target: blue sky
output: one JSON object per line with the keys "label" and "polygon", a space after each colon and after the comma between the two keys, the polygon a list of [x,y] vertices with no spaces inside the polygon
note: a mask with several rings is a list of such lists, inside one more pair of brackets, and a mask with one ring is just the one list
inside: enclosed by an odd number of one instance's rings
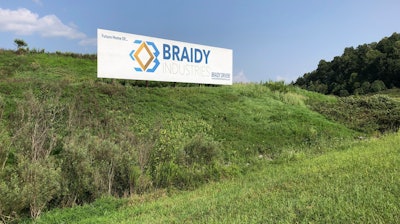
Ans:
{"label": "blue sky", "polygon": [[60,51],[82,53],[96,53],[96,44],[97,28],[207,45],[233,49],[233,65],[234,81],[251,81],[251,82],[284,80],[289,82],[315,69],[321,59],[330,60],[343,53],[344,48],[377,41],[395,32],[400,33],[400,0],[394,0],[285,0],[176,0],[115,0],[111,1],[97,0],[0,0],[0,48],[15,49],[14,39],[19,38],[25,40],[30,48],[43,49],[50,52]]}

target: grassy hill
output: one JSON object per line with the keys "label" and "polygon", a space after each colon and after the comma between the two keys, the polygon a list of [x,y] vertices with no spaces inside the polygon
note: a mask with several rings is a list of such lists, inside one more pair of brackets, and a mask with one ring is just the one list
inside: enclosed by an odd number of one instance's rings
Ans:
{"label": "grassy hill", "polygon": [[[108,222],[233,222],[284,221],[293,222],[341,220],[368,221],[380,220],[390,222],[398,215],[399,206],[390,200],[399,198],[398,181],[392,174],[398,167],[395,143],[400,138],[394,134],[381,139],[359,140],[397,130],[400,113],[398,101],[392,95],[370,96],[343,101],[335,97],[322,95],[279,83],[237,84],[230,86],[211,86],[165,83],[150,83],[147,88],[144,82],[96,79],[96,58],[90,55],[33,53],[20,54],[2,50],[0,57],[0,221],[19,221],[28,215],[43,223],[78,222],[88,223]],[[390,155],[384,166],[379,165],[384,159],[377,156],[380,152]],[[361,105],[361,114],[347,109],[350,105]],[[393,194],[380,193],[381,184],[390,185],[387,189]],[[379,183],[383,171],[390,167],[384,181]],[[358,205],[376,198],[378,204]],[[344,207],[340,211],[333,209],[338,203]],[[382,216],[379,211],[386,207],[390,209]],[[351,209],[355,212],[337,219]],[[385,105],[385,114],[377,107]],[[358,192],[347,185],[360,187]],[[365,178],[366,171],[373,180]],[[376,213],[368,214],[377,207]],[[366,184],[373,190],[365,189]]]}

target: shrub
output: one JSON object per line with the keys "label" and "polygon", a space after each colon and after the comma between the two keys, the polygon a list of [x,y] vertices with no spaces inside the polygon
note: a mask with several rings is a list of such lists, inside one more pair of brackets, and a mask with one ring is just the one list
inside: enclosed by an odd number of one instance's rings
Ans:
{"label": "shrub", "polygon": [[196,186],[208,180],[218,176],[219,172],[215,162],[219,159],[219,153],[218,144],[205,134],[212,128],[206,122],[189,117],[179,118],[175,120],[167,120],[162,123],[160,127],[155,128],[155,143],[149,158],[149,163],[147,167],[147,172],[151,177],[155,187],[176,187],[184,189]]}
{"label": "shrub", "polygon": [[[135,146],[132,142],[124,143],[122,139],[113,142],[109,137],[100,138],[100,137],[92,134],[87,130],[80,131],[74,130],[75,134],[65,139],[63,152],[60,155],[63,159],[62,169],[64,178],[64,204],[70,205],[91,202],[97,198],[108,195],[122,196],[136,192],[135,188],[139,188],[139,179],[141,176],[141,171],[137,163],[137,154]],[[141,191],[147,187],[140,186]]]}
{"label": "shrub", "polygon": [[268,81],[270,82],[266,82],[265,85],[271,89],[271,91],[273,91],[284,92],[284,93],[288,92],[290,87],[287,85],[285,85],[284,81],[272,82],[274,81]]}
{"label": "shrub", "polygon": [[23,211],[29,211],[31,216],[35,218],[47,207],[48,203],[58,195],[60,188],[60,170],[52,153],[59,140],[56,131],[62,109],[57,97],[48,97],[42,101],[34,95],[33,90],[28,90],[23,99],[18,100],[18,106],[12,114],[11,119],[12,126],[11,131],[14,138],[6,138],[8,133],[1,133],[4,143],[6,143],[5,154],[1,153],[1,159],[2,163],[1,174],[4,181],[1,185],[2,198],[8,199],[4,204],[9,205],[2,211],[5,216],[13,216],[13,214],[23,214]]}
{"label": "shrub", "polygon": [[211,164],[218,158],[219,154],[220,153],[216,143],[214,141],[203,134],[199,134],[199,135],[194,136],[188,144],[184,146],[183,152],[184,152],[183,156],[183,160],[185,164],[185,165],[190,166],[194,164],[195,163],[203,165]]}
{"label": "shrub", "polygon": [[383,81],[379,80],[375,80],[371,85],[371,87],[370,87],[372,92],[379,92],[387,89]]}
{"label": "shrub", "polygon": [[384,95],[374,95],[372,96],[354,96],[339,98],[336,103],[329,103],[321,102],[312,105],[313,109],[336,121],[338,121],[355,130],[367,133],[381,132],[380,133],[396,131],[400,128],[400,104],[396,101],[389,97]]}

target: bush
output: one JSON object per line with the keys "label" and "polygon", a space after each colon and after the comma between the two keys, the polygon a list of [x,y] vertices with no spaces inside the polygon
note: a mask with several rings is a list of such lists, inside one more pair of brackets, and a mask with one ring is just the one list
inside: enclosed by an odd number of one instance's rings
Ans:
{"label": "bush", "polygon": [[387,89],[383,81],[379,80],[375,80],[371,85],[371,87],[370,87],[372,92],[379,92]]}
{"label": "bush", "polygon": [[102,196],[112,195],[119,196],[128,195],[132,193],[145,190],[147,186],[140,186],[143,180],[142,173],[138,164],[136,147],[135,143],[120,139],[114,141],[107,137],[102,138],[92,134],[87,130],[80,131],[74,130],[75,134],[65,139],[64,150],[60,155],[63,159],[62,169],[64,184],[64,193],[63,200],[65,205],[81,204],[90,202]]}
{"label": "bush", "polygon": [[151,177],[155,187],[176,187],[184,189],[193,187],[219,176],[219,170],[216,165],[219,158],[219,153],[218,144],[205,134],[210,128],[207,123],[191,118],[184,118],[187,120],[168,120],[164,122],[164,126],[155,129],[156,141],[154,147],[151,152],[147,168],[147,172]]}
{"label": "bush", "polygon": [[382,133],[396,131],[400,128],[400,104],[396,101],[389,97],[384,95],[374,95],[372,96],[353,96],[341,98],[340,97],[336,103],[329,103],[321,102],[312,105],[313,109],[336,121],[338,121],[355,130],[367,133],[371,133],[378,132]]}
{"label": "bush", "polygon": [[269,88],[270,88],[271,91],[276,91],[285,93],[288,92],[290,87],[287,85],[285,85],[284,81],[272,82],[274,81],[268,81],[270,82],[266,82],[265,85]]}
{"label": "bush", "polygon": [[216,143],[214,141],[203,134],[201,134],[194,136],[194,137],[188,144],[184,146],[183,152],[184,152],[183,156],[183,160],[185,165],[190,166],[196,163],[202,165],[212,164],[218,157],[220,153]]}

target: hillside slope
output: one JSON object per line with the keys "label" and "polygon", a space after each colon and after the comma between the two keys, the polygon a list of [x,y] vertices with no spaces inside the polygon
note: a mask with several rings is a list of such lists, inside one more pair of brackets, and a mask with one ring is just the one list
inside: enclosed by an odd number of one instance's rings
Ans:
{"label": "hillside slope", "polygon": [[193,85],[150,83],[149,88],[143,87],[143,82],[96,79],[96,58],[70,54],[29,53],[18,55],[11,51],[0,51],[0,217],[4,220],[14,220],[24,216],[39,217],[43,210],[89,203],[105,195],[122,196],[145,194],[161,189],[193,189],[205,183],[245,174],[257,169],[266,162],[281,163],[328,152],[354,142],[360,133],[328,119],[308,107],[308,102],[335,102],[336,98],[312,93],[280,83],[250,84],[238,84],[218,87]]}

